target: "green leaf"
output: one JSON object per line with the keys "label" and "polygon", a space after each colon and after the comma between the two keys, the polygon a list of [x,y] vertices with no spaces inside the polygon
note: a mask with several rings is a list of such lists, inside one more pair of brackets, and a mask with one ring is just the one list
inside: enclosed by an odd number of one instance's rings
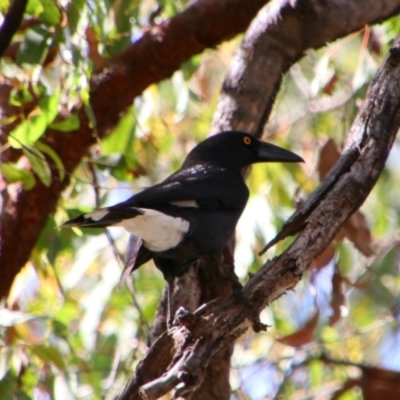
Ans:
{"label": "green leaf", "polygon": [[12,1],[6,0],[0,0],[0,12],[4,14],[6,13],[10,5],[10,2]]}
{"label": "green leaf", "polygon": [[386,249],[377,256],[372,263],[370,267],[375,273],[379,276],[386,274],[397,275],[396,269],[400,246],[398,242],[396,241],[391,244],[389,248]]}
{"label": "green leaf", "polygon": [[75,0],[73,1],[68,3],[66,10],[68,26],[73,34],[76,31],[78,24],[81,19],[85,14],[86,1],[82,0]]}
{"label": "green leaf", "polygon": [[44,11],[43,6],[40,2],[39,0],[29,0],[26,9],[26,14],[37,16],[38,16]]}
{"label": "green leaf", "polygon": [[63,120],[54,122],[49,126],[53,129],[58,130],[64,132],[68,132],[79,129],[80,125],[80,121],[78,115],[71,115],[71,116]]}
{"label": "green leaf", "polygon": [[382,282],[378,277],[375,277],[364,290],[364,293],[369,296],[373,299],[375,303],[381,304],[383,306],[387,308],[391,308],[394,306],[396,299],[386,286]]}
{"label": "green leaf", "polygon": [[31,166],[33,170],[45,186],[49,187],[51,183],[51,171],[49,166],[42,152],[32,147],[23,148],[23,152],[30,162]]}
{"label": "green leaf", "polygon": [[13,164],[7,163],[3,163],[5,164],[0,164],[0,170],[5,178],[9,183],[13,183],[21,181],[25,190],[30,190],[35,184],[35,179],[32,173],[26,169],[22,169]]}
{"label": "green leaf", "polygon": [[121,119],[117,127],[106,137],[101,141],[102,155],[109,155],[117,153],[120,154],[125,154],[126,152],[130,152],[130,145],[133,139],[135,126],[135,120],[132,112],[128,111]]}
{"label": "green leaf", "polygon": [[19,48],[16,60],[17,64],[41,64],[46,56],[49,45],[48,41],[50,37],[50,33],[46,30],[39,26],[32,29],[28,29],[25,36],[24,40]]}
{"label": "green leaf", "polygon": [[39,15],[40,20],[46,23],[50,24],[55,25],[59,24],[61,18],[61,14],[59,9],[56,5],[56,4],[57,3],[52,0],[39,0],[43,7],[43,10]]}
{"label": "green leaf", "polygon": [[35,143],[35,148],[36,148],[43,153],[47,154],[53,161],[58,171],[60,180],[64,180],[65,174],[65,169],[62,161],[56,152],[49,146],[39,141]]}
{"label": "green leaf", "polygon": [[49,126],[56,116],[58,112],[58,108],[60,93],[58,89],[52,96],[44,96],[39,102],[38,108],[32,111],[28,119],[20,123],[15,129],[10,132],[9,141],[12,147],[16,148],[20,148],[31,145],[37,141],[44,133],[47,127]]}
{"label": "green leaf", "polygon": [[59,370],[63,371],[67,368],[63,357],[60,352],[58,348],[54,346],[42,345],[37,345],[32,347],[32,352],[36,355],[43,361],[47,363],[50,363],[56,366]]}
{"label": "green leaf", "polygon": [[12,89],[10,93],[9,100],[10,104],[14,105],[18,107],[22,106],[25,103],[29,102],[33,100],[33,97],[27,86],[23,85],[20,86],[20,87]]}

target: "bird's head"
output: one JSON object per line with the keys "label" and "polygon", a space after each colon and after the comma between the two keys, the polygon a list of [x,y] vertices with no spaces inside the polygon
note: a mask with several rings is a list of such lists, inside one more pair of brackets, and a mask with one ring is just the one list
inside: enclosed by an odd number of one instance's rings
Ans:
{"label": "bird's head", "polygon": [[212,164],[240,171],[244,168],[252,164],[262,162],[305,162],[301,157],[289,151],[269,143],[263,142],[246,133],[237,131],[229,131],[220,133],[210,137],[197,145],[188,155],[182,167],[189,167],[198,164]]}

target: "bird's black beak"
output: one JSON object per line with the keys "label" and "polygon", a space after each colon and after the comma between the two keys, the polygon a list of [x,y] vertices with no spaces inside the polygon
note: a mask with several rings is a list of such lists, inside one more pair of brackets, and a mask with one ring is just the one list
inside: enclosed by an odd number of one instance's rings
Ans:
{"label": "bird's black beak", "polygon": [[304,162],[304,160],[299,156],[292,152],[272,144],[264,142],[260,142],[260,145],[258,151],[258,161],[261,162]]}

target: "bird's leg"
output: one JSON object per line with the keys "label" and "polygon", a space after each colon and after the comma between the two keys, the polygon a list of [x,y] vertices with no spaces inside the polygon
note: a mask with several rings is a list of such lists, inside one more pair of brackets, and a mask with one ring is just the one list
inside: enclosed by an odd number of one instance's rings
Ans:
{"label": "bird's leg", "polygon": [[165,274],[164,276],[167,283],[167,292],[168,290],[167,297],[167,319],[166,321],[167,329],[169,329],[172,327],[174,315],[173,304],[174,281],[174,275],[169,274]]}

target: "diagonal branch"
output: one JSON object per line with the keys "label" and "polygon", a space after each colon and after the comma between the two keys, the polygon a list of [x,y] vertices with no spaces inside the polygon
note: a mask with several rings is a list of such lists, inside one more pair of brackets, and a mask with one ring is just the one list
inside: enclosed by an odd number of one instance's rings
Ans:
{"label": "diagonal branch", "polygon": [[[257,0],[247,3],[240,0],[200,0],[193,3],[183,12],[143,33],[142,37],[109,63],[107,67],[93,76],[91,83],[91,104],[96,120],[96,132],[99,137],[105,137],[117,123],[121,115],[132,103],[134,98],[139,95],[150,85],[167,78],[192,56],[201,52],[208,47],[212,47],[244,30],[266,0]],[[3,205],[0,221],[1,226],[0,259],[0,298],[7,295],[15,276],[26,263],[49,214],[54,212],[60,192],[68,185],[68,178],[61,182],[54,170],[51,186],[47,187],[38,182],[34,188],[25,192],[21,185],[14,190],[11,196],[6,190],[1,190]],[[66,135],[49,129],[44,137],[45,142],[52,147],[64,164],[67,176],[74,170],[95,140],[95,136],[84,107],[76,111],[79,115],[81,123],[79,129]],[[4,110],[3,119],[11,115],[4,115],[8,112],[15,114],[15,110],[9,108],[7,95],[11,88],[4,85],[0,89],[0,107]],[[0,126],[0,142],[5,143],[10,126]],[[14,158],[13,152],[7,150],[2,153],[2,163]],[[14,252],[17,245],[19,252]]]}
{"label": "diagonal branch", "polygon": [[262,9],[250,26],[226,76],[212,127],[213,132],[234,129],[243,130],[261,136],[280,86],[283,74],[304,55],[305,50],[319,48],[329,42],[361,29],[366,25],[376,23],[400,11],[400,0],[380,2],[369,0],[364,1],[332,0],[322,2],[318,0],[281,0],[272,2]]}
{"label": "diagonal branch", "polygon": [[[244,2],[240,0],[200,0],[193,3],[183,12],[144,33],[142,37],[119,56],[112,60],[106,68],[94,76],[91,85],[91,102],[97,123],[97,133],[101,137],[107,134],[118,121],[122,113],[143,90],[151,84],[169,77],[188,58],[244,30],[258,11],[266,1]],[[15,276],[26,262],[49,214],[54,212],[59,195],[68,183],[68,179],[60,182],[55,172],[51,186],[47,188],[40,183],[27,192],[20,187],[15,190],[15,196],[10,198],[7,191],[2,191],[3,208],[0,218],[2,233],[0,248],[0,265],[8,267],[0,269],[0,297],[6,296]],[[400,5],[400,0],[386,0],[383,4],[374,0],[356,1],[333,0],[322,4],[315,0],[303,0],[295,3],[294,14],[301,13],[289,31],[297,35],[301,26],[321,39],[317,46],[322,46],[323,40],[329,41],[365,25],[385,19],[397,12]],[[225,121],[232,117],[232,127],[256,132],[266,118],[279,84],[281,75],[287,65],[296,61],[313,41],[294,41],[296,48],[291,58],[282,63],[279,58],[279,47],[270,49],[269,58],[277,61],[266,63],[262,76],[270,76],[268,83],[272,90],[255,92],[258,98],[263,97],[267,103],[257,108],[253,108],[254,102],[245,103],[249,96],[238,99],[237,114],[231,117],[225,115],[223,107],[218,109]],[[73,171],[94,141],[93,131],[83,108],[78,111],[81,121],[80,130],[63,135],[56,131],[49,130],[45,137],[46,142],[54,149],[64,164],[67,174]],[[284,32],[283,22],[288,23],[282,14],[281,19],[267,21],[269,25],[276,25],[273,38],[280,32]],[[252,113],[248,113],[245,124],[238,125],[246,104],[252,105]],[[307,14],[310,8],[307,4],[314,5],[319,17],[323,16],[324,26],[319,22],[314,13]],[[292,2],[282,0],[274,3],[276,8],[287,9]],[[0,130],[0,140],[8,133],[3,126]],[[232,99],[232,87],[227,84],[225,90]],[[227,127],[226,123],[219,125],[214,123],[214,130]],[[9,157],[5,151],[1,159],[6,162]],[[293,19],[293,13],[288,13],[289,20]],[[264,85],[265,79],[257,82]],[[17,242],[19,251],[14,251]],[[8,98],[0,93],[0,98]],[[255,123],[251,123],[253,114]],[[336,13],[339,8],[342,14]]]}
{"label": "diagonal branch", "polygon": [[0,58],[4,53],[8,47],[11,42],[12,38],[18,29],[20,25],[26,8],[27,0],[12,0],[9,8],[5,16],[0,28]]}
{"label": "diagonal branch", "polygon": [[[251,279],[244,289],[244,302],[233,298],[226,304],[215,307],[204,316],[196,315],[187,316],[182,319],[183,324],[172,329],[168,334],[175,344],[175,355],[163,377],[154,379],[152,383],[146,382],[146,369],[151,367],[152,357],[162,358],[160,351],[165,351],[171,361],[171,349],[158,347],[155,355],[151,347],[145,361],[139,366],[133,379],[121,399],[155,398],[150,389],[157,387],[157,396],[165,393],[170,389],[171,383],[179,382],[177,395],[187,396],[200,384],[205,369],[213,357],[220,351],[229,346],[253,323],[253,327],[257,328],[258,315],[263,308],[296,285],[307,268],[317,255],[321,253],[352,213],[360,207],[375,184],[383,168],[400,125],[400,36],[399,36],[368,90],[367,96],[349,133],[338,167],[332,170],[324,179],[333,182],[318,200],[317,205],[308,216],[307,224],[296,240],[284,254],[270,261],[255,275]],[[178,370],[173,378],[169,372]],[[343,163],[343,159],[352,160],[348,163]],[[309,207],[306,201],[304,208]],[[163,379],[166,384],[163,388]]]}

